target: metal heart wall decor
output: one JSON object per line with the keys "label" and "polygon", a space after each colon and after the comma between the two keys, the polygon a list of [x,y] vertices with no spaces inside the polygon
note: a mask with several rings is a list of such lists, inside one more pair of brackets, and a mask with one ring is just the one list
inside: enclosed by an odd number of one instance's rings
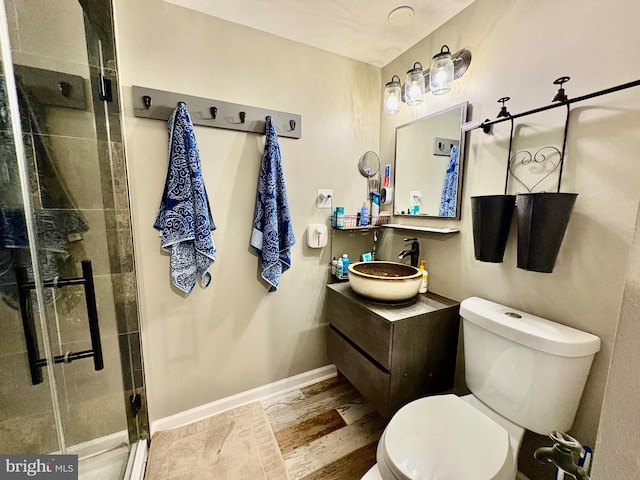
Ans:
{"label": "metal heart wall decor", "polygon": [[[536,187],[557,170],[562,164],[563,158],[559,149],[552,146],[545,146],[536,151],[534,154],[526,150],[522,150],[515,153],[509,160],[509,172],[515,180],[525,187],[530,194]],[[556,154],[558,157],[557,162],[552,159]],[[530,186],[531,182],[537,180],[542,174],[542,177]],[[520,178],[515,172],[517,169],[520,173]]]}

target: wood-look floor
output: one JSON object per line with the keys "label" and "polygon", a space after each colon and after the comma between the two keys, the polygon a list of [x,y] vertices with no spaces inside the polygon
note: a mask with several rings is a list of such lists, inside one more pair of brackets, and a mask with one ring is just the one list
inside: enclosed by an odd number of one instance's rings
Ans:
{"label": "wood-look floor", "polygon": [[385,425],[384,420],[344,377],[340,376],[274,397],[262,402],[254,402],[175,429],[158,432],[152,438],[145,476],[145,480],[359,480],[375,462],[376,447]]}
{"label": "wood-look floor", "polygon": [[378,414],[343,376],[339,376],[262,402],[285,462],[287,472],[291,480],[359,480],[366,471],[374,464],[377,444],[385,425],[383,418]]}

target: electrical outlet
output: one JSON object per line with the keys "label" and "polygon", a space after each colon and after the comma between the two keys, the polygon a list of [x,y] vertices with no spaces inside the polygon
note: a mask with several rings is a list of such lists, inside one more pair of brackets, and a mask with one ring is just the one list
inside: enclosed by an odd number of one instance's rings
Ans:
{"label": "electrical outlet", "polygon": [[331,208],[332,204],[333,192],[331,189],[317,189],[317,208]]}

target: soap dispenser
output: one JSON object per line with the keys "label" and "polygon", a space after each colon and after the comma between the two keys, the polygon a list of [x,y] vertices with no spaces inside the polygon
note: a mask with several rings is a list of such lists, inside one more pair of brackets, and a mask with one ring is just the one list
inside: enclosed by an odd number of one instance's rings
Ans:
{"label": "soap dispenser", "polygon": [[427,293],[428,287],[428,273],[425,267],[425,261],[421,259],[420,264],[418,268],[422,273],[422,281],[418,291],[420,293]]}

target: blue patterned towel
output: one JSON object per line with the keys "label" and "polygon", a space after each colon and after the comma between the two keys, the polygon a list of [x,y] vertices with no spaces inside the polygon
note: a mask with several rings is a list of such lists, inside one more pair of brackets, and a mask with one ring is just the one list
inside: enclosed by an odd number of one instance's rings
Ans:
{"label": "blue patterned towel", "polygon": [[456,217],[456,203],[457,195],[458,177],[459,151],[458,146],[453,145],[451,149],[450,159],[446,173],[441,196],[441,201],[439,211],[439,216],[452,217]]}
{"label": "blue patterned towel", "polygon": [[269,115],[266,119],[266,141],[259,176],[256,199],[256,204],[250,245],[256,249],[261,261],[261,277],[271,285],[269,292],[275,292],[279,285],[281,275],[291,267],[290,249],[295,243],[287,197],[276,130]]}
{"label": "blue patterned towel", "polygon": [[216,251],[211,232],[216,229],[212,216],[201,170],[201,164],[192,123],[185,103],[181,102],[168,120],[169,140],[169,166],[163,194],[154,227],[162,232],[161,247],[171,254],[171,281],[178,288],[187,293],[191,292],[196,282],[196,276],[200,275],[202,286],[206,287],[210,284],[211,276],[209,269],[215,260]]}

